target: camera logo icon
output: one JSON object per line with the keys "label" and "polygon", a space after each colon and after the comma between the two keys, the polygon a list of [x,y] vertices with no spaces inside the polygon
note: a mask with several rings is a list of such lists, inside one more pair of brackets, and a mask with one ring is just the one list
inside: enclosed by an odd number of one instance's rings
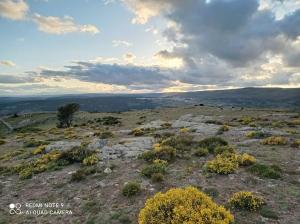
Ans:
{"label": "camera logo icon", "polygon": [[13,214],[17,214],[18,215],[22,214],[21,207],[22,207],[20,203],[12,203],[10,204],[9,205],[9,213],[13,215]]}

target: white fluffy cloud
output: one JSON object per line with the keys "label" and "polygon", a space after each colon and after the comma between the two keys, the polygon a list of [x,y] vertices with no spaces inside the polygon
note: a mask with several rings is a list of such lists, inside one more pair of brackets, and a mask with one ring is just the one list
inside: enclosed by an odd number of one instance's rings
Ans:
{"label": "white fluffy cloud", "polygon": [[132,46],[132,43],[129,42],[124,40],[113,40],[112,43],[114,47],[116,47],[123,46],[128,47]]}
{"label": "white fluffy cloud", "polygon": [[87,33],[96,34],[100,32],[98,28],[96,26],[92,25],[84,25],[76,24],[73,19],[72,17],[66,16],[63,18],[55,17],[51,16],[47,17],[39,15],[40,14],[35,13],[33,17],[33,21],[38,25],[39,30],[47,33],[56,34],[63,34],[75,32],[80,32]]}
{"label": "white fluffy cloud", "polygon": [[23,0],[1,0],[0,3],[0,16],[2,16],[2,17],[14,20],[21,20],[25,18],[29,8],[25,1]]}
{"label": "white fluffy cloud", "polygon": [[17,65],[13,62],[9,60],[2,60],[4,61],[0,61],[0,65],[11,67],[13,67]]}

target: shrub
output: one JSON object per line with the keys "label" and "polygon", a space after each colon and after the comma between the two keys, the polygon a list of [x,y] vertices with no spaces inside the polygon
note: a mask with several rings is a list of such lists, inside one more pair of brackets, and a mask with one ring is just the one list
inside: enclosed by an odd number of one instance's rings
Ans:
{"label": "shrub", "polygon": [[170,146],[158,146],[154,148],[154,150],[156,158],[163,160],[169,161],[173,161],[171,160],[175,159],[176,155],[176,149]]}
{"label": "shrub", "polygon": [[186,135],[180,135],[178,136],[173,136],[166,139],[161,142],[161,146],[170,146],[176,149],[177,152],[182,152],[191,151],[192,147],[194,143],[192,139],[192,136]]}
{"label": "shrub", "polygon": [[299,148],[300,150],[300,140],[295,140],[291,145],[292,147]]}
{"label": "shrub", "polygon": [[260,215],[266,218],[273,219],[277,220],[279,218],[276,212],[273,211],[265,206],[263,206],[260,210]]}
{"label": "shrub", "polygon": [[141,174],[146,177],[148,178],[152,178],[150,177],[155,173],[160,173],[164,174],[166,171],[166,165],[164,164],[158,163],[154,164],[156,163],[149,165],[148,165],[142,169]]}
{"label": "shrub", "polygon": [[0,156],[0,160],[4,161],[8,161],[14,157],[22,154],[26,151],[22,149],[20,150],[16,150],[3,154],[5,155]]}
{"label": "shrub", "polygon": [[262,144],[267,145],[283,145],[287,144],[287,139],[285,137],[277,136],[272,136],[270,137],[269,137],[263,140],[262,143]]}
{"label": "shrub", "polygon": [[182,133],[188,133],[189,132],[189,128],[181,128],[180,131]]}
{"label": "shrub", "polygon": [[135,130],[134,128],[131,132],[132,135],[137,136],[142,136],[146,133],[145,132],[143,129],[137,128]]}
{"label": "shrub", "polygon": [[214,197],[218,197],[219,193],[218,189],[216,188],[208,188],[204,189],[204,192],[211,197],[216,198]]}
{"label": "shrub", "polygon": [[217,134],[223,134],[225,132],[229,131],[229,126],[227,125],[223,125],[218,129]]}
{"label": "shrub", "polygon": [[220,174],[228,174],[233,173],[238,169],[239,165],[237,161],[237,155],[235,154],[231,154],[233,155],[217,155],[216,158],[206,163],[206,167],[209,172],[212,172]]}
{"label": "shrub", "polygon": [[161,123],[161,127],[164,129],[167,129],[172,127],[172,124],[167,122],[162,124]]}
{"label": "shrub", "polygon": [[71,177],[71,181],[80,181],[86,178],[87,175],[88,177],[88,175],[96,173],[98,171],[93,167],[85,167],[81,168],[74,173],[72,173]]}
{"label": "shrub", "polygon": [[143,153],[140,155],[139,154],[139,158],[144,160],[148,162],[151,162],[156,159],[156,154],[154,150],[149,150],[151,151],[147,151]]}
{"label": "shrub", "polygon": [[248,166],[256,163],[256,159],[255,157],[250,155],[246,153],[245,153],[239,156],[239,165],[244,166]]}
{"label": "shrub", "polygon": [[123,187],[122,192],[123,196],[130,197],[134,196],[141,192],[141,188],[139,183],[134,182],[130,182],[124,185],[126,186]]}
{"label": "shrub", "polygon": [[263,199],[257,196],[256,196],[251,192],[243,191],[241,191],[234,194],[233,195],[229,200],[229,204],[233,207],[239,209],[251,211],[255,211],[259,209],[263,204],[265,204]]}
{"label": "shrub", "polygon": [[96,119],[96,123],[97,122],[104,125],[114,125],[121,124],[120,118],[115,117],[111,116],[104,116],[106,117]]}
{"label": "shrub", "polygon": [[217,223],[228,224],[232,223],[234,219],[233,215],[222,206],[220,206],[213,202],[212,199],[202,192],[193,187],[188,187],[183,189],[177,188],[171,189],[165,193],[158,192],[154,197],[147,200],[144,208],[140,210],[138,221],[139,224],[161,224],[162,222],[166,224],[199,223],[207,223],[205,224],[213,223]]}
{"label": "shrub", "polygon": [[214,120],[208,120],[204,122],[207,124],[211,124],[222,125],[224,124],[220,121]]}
{"label": "shrub", "polygon": [[31,139],[24,142],[24,147],[37,147],[42,145],[46,145],[49,143],[47,142],[38,140],[38,141],[34,139]]}
{"label": "shrub", "polygon": [[242,118],[238,120],[241,124],[246,125],[248,125],[254,121],[255,121],[255,119],[249,116],[246,116],[242,117]]}
{"label": "shrub", "polygon": [[33,174],[34,174],[34,170],[32,166],[29,166],[23,169],[23,170],[19,172],[19,178],[22,179],[28,179],[32,178]]}
{"label": "shrub", "polygon": [[225,146],[217,146],[214,150],[214,154],[219,155],[217,154],[228,153],[235,153],[236,151],[236,150],[233,146],[227,145],[223,145]]}
{"label": "shrub", "polygon": [[94,152],[96,151],[90,150],[89,149],[82,147],[78,146],[64,152],[60,155],[60,159],[63,159],[68,161],[72,163],[77,162],[82,162],[85,158],[90,156],[96,153]]}
{"label": "shrub", "polygon": [[160,173],[156,173],[152,174],[151,178],[152,182],[162,182],[164,179],[164,175]]}
{"label": "shrub", "polygon": [[208,149],[206,148],[205,148],[199,147],[201,148],[196,148],[194,154],[195,155],[199,157],[207,156],[209,153]]}
{"label": "shrub", "polygon": [[100,139],[105,139],[114,137],[114,134],[113,133],[109,131],[106,131],[99,134],[99,136]]}
{"label": "shrub", "polygon": [[275,165],[268,166],[263,164],[254,164],[254,165],[248,168],[248,171],[255,174],[259,176],[273,179],[277,179],[281,177],[281,168]]}
{"label": "shrub", "polygon": [[91,155],[83,159],[83,164],[87,166],[91,166],[97,164],[99,160],[99,159],[96,154],[92,154],[94,155]]}
{"label": "shrub", "polygon": [[219,146],[224,146],[228,145],[228,142],[223,139],[219,137],[208,137],[210,138],[206,138],[202,140],[198,143],[199,147],[207,148],[211,153],[213,153],[215,148]]}
{"label": "shrub", "polygon": [[36,149],[32,151],[32,154],[35,155],[43,153],[45,151],[46,147],[45,145],[42,145],[36,148]]}
{"label": "shrub", "polygon": [[0,145],[2,145],[6,143],[6,141],[2,139],[0,139]]}
{"label": "shrub", "polygon": [[246,136],[246,137],[251,138],[258,139],[267,137],[268,135],[267,133],[260,131],[251,131],[247,133]]}

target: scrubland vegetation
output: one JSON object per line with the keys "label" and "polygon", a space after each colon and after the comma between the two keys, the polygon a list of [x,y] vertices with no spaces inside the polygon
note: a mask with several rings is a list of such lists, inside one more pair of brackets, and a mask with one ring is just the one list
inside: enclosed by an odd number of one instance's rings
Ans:
{"label": "scrubland vegetation", "polygon": [[[53,118],[39,124],[22,128],[11,133],[0,133],[0,181],[1,207],[10,203],[13,197],[17,202],[38,201],[59,201],[67,204],[74,212],[72,216],[53,217],[41,216],[10,216],[5,210],[0,217],[0,223],[62,223],[116,224],[121,223],[158,224],[163,223],[167,224],[198,223],[208,224],[225,223],[255,224],[260,223],[299,223],[300,185],[300,138],[299,113],[287,111],[258,110],[254,113],[252,109],[241,111],[237,109],[226,108],[221,111],[214,107],[200,107],[172,108],[116,113],[97,113],[75,112],[75,105],[69,118],[59,115],[58,124],[55,116],[44,114]],[[22,116],[10,118],[11,123],[16,119],[21,120]]]}

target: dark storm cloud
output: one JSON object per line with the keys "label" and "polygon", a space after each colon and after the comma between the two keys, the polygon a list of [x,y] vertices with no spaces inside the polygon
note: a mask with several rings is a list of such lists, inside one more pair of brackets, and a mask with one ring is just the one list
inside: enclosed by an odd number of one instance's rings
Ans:
{"label": "dark storm cloud", "polygon": [[97,82],[106,84],[110,84],[130,86],[137,88],[138,85],[142,88],[147,86],[152,88],[165,86],[168,85],[172,71],[169,70],[167,71],[157,67],[147,67],[131,65],[111,64],[107,64],[86,62],[82,61],[70,66],[66,66],[66,71],[42,70],[40,74],[43,77],[71,77],[82,81],[93,82]]}
{"label": "dark storm cloud", "polygon": [[34,78],[32,77],[27,77],[29,76],[24,77],[8,75],[1,75],[0,73],[0,84],[13,84],[24,83],[35,82]]}
{"label": "dark storm cloud", "polygon": [[[185,44],[187,47],[182,55],[187,60],[188,57],[199,59],[205,55],[209,54],[225,61],[231,65],[237,67],[249,66],[250,63],[258,60],[262,60],[266,53],[282,53],[288,42],[296,39],[300,33],[300,10],[296,11],[282,20],[276,20],[274,14],[268,10],[258,10],[259,5],[256,0],[233,0],[229,1],[221,0],[213,0],[209,3],[203,0],[191,0],[184,4],[174,5],[172,11],[165,16],[177,24],[177,28],[171,28],[165,31],[165,34],[168,39],[177,43]],[[174,54],[178,51],[175,47]],[[178,39],[179,35],[182,38]]]}

